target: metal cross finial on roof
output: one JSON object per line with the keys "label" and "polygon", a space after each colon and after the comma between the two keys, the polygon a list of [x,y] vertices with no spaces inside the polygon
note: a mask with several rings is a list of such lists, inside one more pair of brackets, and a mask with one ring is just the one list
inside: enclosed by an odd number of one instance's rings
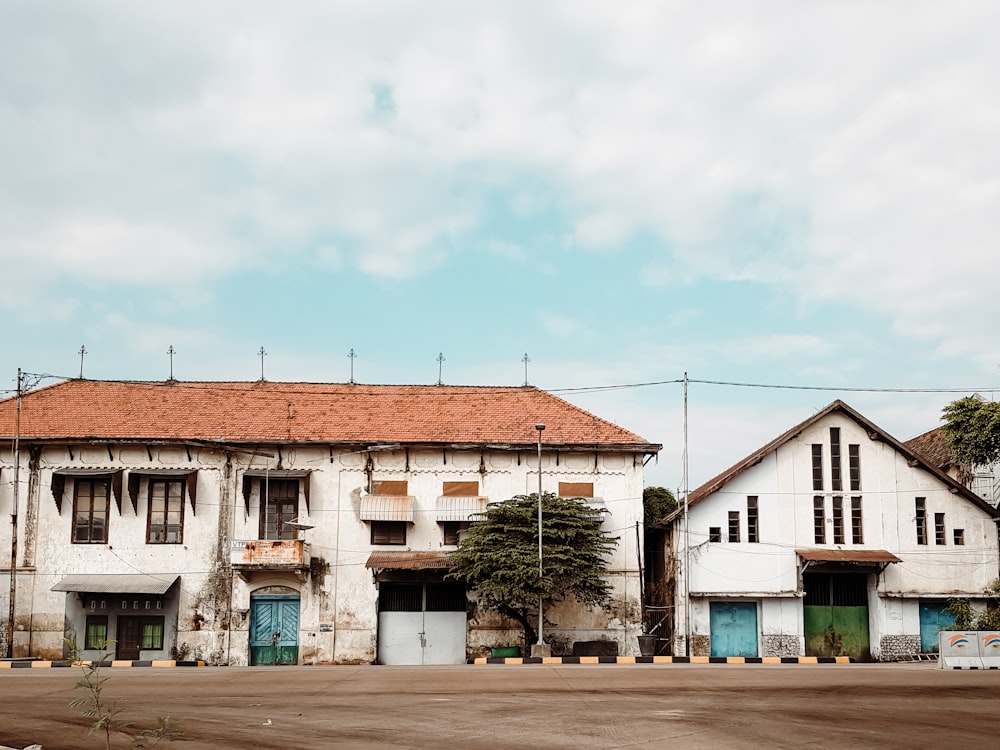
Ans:
{"label": "metal cross finial on roof", "polygon": [[528,353],[525,353],[521,361],[524,363],[525,375],[523,386],[529,386],[528,375],[528,363],[531,361],[529,357]]}
{"label": "metal cross finial on roof", "polygon": [[261,359],[261,375],[260,380],[261,382],[265,381],[264,364],[264,358],[267,354],[265,349],[262,345],[257,353]]}
{"label": "metal cross finial on roof", "polygon": [[354,361],[357,357],[355,350],[351,347],[348,357],[350,360],[350,378],[349,383],[354,384],[355,383],[354,372]]}
{"label": "metal cross finial on roof", "polygon": [[437,384],[439,386],[443,385],[442,372],[442,368],[445,358],[442,351],[438,356],[437,361],[439,364],[439,376]]}
{"label": "metal cross finial on roof", "polygon": [[85,346],[86,345],[82,345],[78,353],[80,356],[80,370],[79,379],[83,379],[84,375],[84,357],[87,353]]}
{"label": "metal cross finial on roof", "polygon": [[170,345],[166,353],[168,353],[170,362],[170,371],[169,380],[174,380],[173,373],[173,358],[176,351],[174,347]]}

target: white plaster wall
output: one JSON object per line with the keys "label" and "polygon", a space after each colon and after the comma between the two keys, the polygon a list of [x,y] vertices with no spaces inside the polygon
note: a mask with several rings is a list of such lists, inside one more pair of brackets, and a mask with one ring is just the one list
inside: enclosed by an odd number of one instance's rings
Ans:
{"label": "white plaster wall", "polygon": [[[1000,575],[996,523],[984,509],[957,493],[931,473],[912,465],[885,442],[871,439],[865,429],[847,417],[836,413],[807,428],[725,486],[690,509],[690,591],[696,595],[768,597],[795,592],[799,587],[799,560],[794,550],[804,548],[887,550],[898,556],[902,562],[888,565],[870,594],[870,638],[875,651],[882,636],[919,634],[918,600],[921,596],[982,595]],[[830,426],[840,427],[843,489],[835,492],[830,486]],[[747,495],[758,496],[760,543],[746,543]],[[832,496],[844,497],[845,545],[833,545]],[[864,543],[852,544],[850,497],[862,497]],[[916,544],[915,497],[926,497],[928,544]],[[823,444],[824,490],[813,490],[811,444]],[[801,599],[783,600],[782,628],[791,627],[793,610],[796,632],[802,634]],[[824,496],[826,543],[816,543],[814,532],[813,497]],[[861,490],[850,490],[848,445],[859,445]],[[692,633],[707,633],[707,608],[700,602],[692,605]],[[727,542],[728,511],[741,512],[741,543]],[[945,544],[935,544],[934,519],[936,513],[945,513]],[[675,521],[677,552],[683,568],[684,552],[683,519]],[[708,543],[708,529],[713,526],[721,527],[723,543]],[[770,627],[774,604],[768,603],[763,608],[762,628]],[[683,607],[677,609],[674,632],[683,632]],[[953,533],[956,528],[964,530],[964,545],[955,545]]]}
{"label": "white plaster wall", "polygon": [[[246,664],[249,656],[249,610],[251,593],[269,585],[282,585],[300,592],[300,653],[306,662],[373,661],[377,635],[377,592],[372,571],[364,566],[372,550],[445,550],[435,505],[444,481],[479,481],[481,494],[498,501],[537,490],[537,457],[534,451],[418,450],[399,450],[372,453],[373,479],[405,479],[415,502],[415,522],[408,527],[406,546],[371,546],[369,525],[360,519],[361,489],[367,488],[366,453],[331,451],[328,446],[281,448],[281,466],[277,466],[278,446],[258,446],[259,453],[273,453],[273,457],[190,448],[163,446],[122,446],[74,446],[72,458],[64,446],[43,449],[39,477],[29,498],[27,455],[23,453],[20,525],[21,551],[35,569],[19,576],[18,613],[32,614],[31,652],[60,649],[67,594],[50,590],[66,574],[92,572],[181,576],[176,639],[223,663]],[[614,605],[608,612],[572,612],[572,608],[555,609],[566,637],[616,639],[626,654],[633,645],[638,620],[639,586],[635,523],[642,518],[642,463],[626,454],[596,455],[589,453],[542,454],[543,490],[555,492],[559,482],[593,481],[595,494],[609,510],[603,527],[621,540],[610,561]],[[60,514],[50,490],[53,471],[78,468],[151,473],[166,469],[199,471],[195,507],[185,500],[183,544],[146,544],[147,496],[143,480],[135,511],[124,481],[120,506],[111,503],[107,544],[72,544],[73,480],[67,480]],[[302,534],[322,571],[315,577],[287,572],[248,572],[243,575],[228,575],[229,540],[258,538],[260,499],[256,489],[250,497],[249,512],[243,494],[243,472],[265,468],[311,472],[309,509],[300,494],[300,520],[315,527]],[[0,452],[0,508],[11,508],[11,456]],[[9,550],[9,524],[0,524],[0,545]],[[24,650],[27,654],[29,629],[25,618]],[[476,636],[486,644],[490,636],[480,630]],[[496,639],[507,641],[506,629]]]}

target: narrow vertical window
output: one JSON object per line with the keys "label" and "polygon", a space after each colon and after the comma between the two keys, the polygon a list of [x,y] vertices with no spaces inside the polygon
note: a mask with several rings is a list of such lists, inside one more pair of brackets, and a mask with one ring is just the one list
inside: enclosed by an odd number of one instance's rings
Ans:
{"label": "narrow vertical window", "polygon": [[935,543],[938,545],[946,545],[945,519],[945,513],[934,513],[935,531]]}
{"label": "narrow vertical window", "polygon": [[748,525],[747,532],[747,541],[750,543],[759,543],[758,513],[758,496],[748,496],[747,501],[747,521]]}
{"label": "narrow vertical window", "polygon": [[732,543],[740,541],[740,515],[739,511],[729,511],[728,518],[729,523],[728,528],[728,541]]}
{"label": "narrow vertical window", "polygon": [[812,444],[812,461],[813,489],[819,491],[823,490],[823,477],[822,454],[822,444]]}
{"label": "narrow vertical window", "polygon": [[260,539],[275,540],[289,540],[298,538],[297,529],[284,522],[296,520],[298,513],[299,479],[271,479],[262,483],[265,497],[261,502],[260,525]]}
{"label": "narrow vertical window", "polygon": [[76,543],[106,543],[110,493],[110,481],[105,479],[77,479],[75,483],[74,500],[74,525],[72,541]]}
{"label": "narrow vertical window", "polygon": [[826,544],[825,515],[825,499],[821,496],[814,496],[814,539],[816,544]]}
{"label": "narrow vertical window", "polygon": [[844,544],[844,525],[843,496],[833,496],[832,500],[833,544]]}
{"label": "narrow vertical window", "polygon": [[831,489],[835,491],[842,491],[840,427],[830,427],[830,439],[831,443],[830,450],[831,474]]}
{"label": "narrow vertical window", "polygon": [[862,499],[859,495],[851,497],[851,521],[852,543],[860,545],[864,543],[863,534]]}
{"label": "narrow vertical window", "polygon": [[184,499],[183,482],[179,480],[168,480],[150,479],[148,486],[148,520],[147,543],[173,543],[178,544],[182,542],[183,501]]}
{"label": "narrow vertical window", "polygon": [[917,545],[927,545],[927,519],[925,498],[918,496],[915,500],[915,518]]}
{"label": "narrow vertical window", "polygon": [[849,478],[851,491],[861,491],[860,470],[860,444],[848,444],[849,460]]}

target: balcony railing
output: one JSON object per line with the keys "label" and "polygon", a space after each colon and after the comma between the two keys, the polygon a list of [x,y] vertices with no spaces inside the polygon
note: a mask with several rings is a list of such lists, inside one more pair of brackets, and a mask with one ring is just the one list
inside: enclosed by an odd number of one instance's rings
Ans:
{"label": "balcony railing", "polygon": [[295,570],[308,569],[311,563],[309,544],[302,539],[286,540],[232,540],[231,545],[231,563],[234,568],[241,569],[282,570]]}

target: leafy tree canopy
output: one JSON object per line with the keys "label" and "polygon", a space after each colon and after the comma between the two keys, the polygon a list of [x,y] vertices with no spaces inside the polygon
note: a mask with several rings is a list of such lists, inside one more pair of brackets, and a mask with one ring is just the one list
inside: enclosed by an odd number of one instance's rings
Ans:
{"label": "leafy tree canopy", "polygon": [[957,461],[971,466],[992,464],[1000,460],[1000,402],[987,402],[975,397],[965,397],[948,404],[942,412],[946,423],[941,427],[948,441],[952,454]]}
{"label": "leafy tree canopy", "polygon": [[538,560],[537,510],[538,495],[519,495],[507,501],[491,504],[460,541],[457,551],[451,555],[451,569],[447,578],[464,582],[478,593],[480,606],[512,618],[522,624],[526,644],[535,643],[538,601],[540,596],[545,606],[571,597],[582,604],[600,606],[607,602],[611,590],[604,577],[607,567],[607,557],[619,541],[600,528],[601,515],[583,500],[558,497],[550,493],[542,493],[543,528],[543,575],[539,579]]}
{"label": "leafy tree canopy", "polygon": [[657,524],[665,517],[676,509],[678,505],[676,498],[670,490],[662,487],[653,486],[645,488],[643,492],[644,522],[647,528]]}

